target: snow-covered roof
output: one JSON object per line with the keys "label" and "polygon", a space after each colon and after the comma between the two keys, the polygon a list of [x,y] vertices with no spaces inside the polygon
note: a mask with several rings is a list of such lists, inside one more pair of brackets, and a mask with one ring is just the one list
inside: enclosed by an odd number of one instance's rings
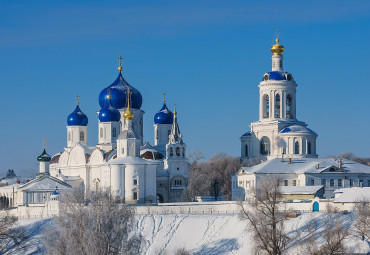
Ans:
{"label": "snow-covered roof", "polygon": [[56,186],[56,182],[58,184],[58,188],[59,190],[70,189],[71,187],[70,185],[59,179],[49,175],[44,174],[44,175],[39,176],[27,183],[23,185],[19,186],[19,189],[25,191],[54,191]]}
{"label": "snow-covered roof", "polygon": [[286,127],[281,130],[280,133],[283,134],[288,134],[286,133],[293,134],[305,134],[318,135],[315,132],[308,128],[302,125],[292,125],[287,127]]}
{"label": "snow-covered roof", "polygon": [[338,189],[334,191],[336,198],[335,197],[334,202],[343,203],[357,202],[364,201],[369,201],[370,203],[370,187],[353,187],[351,188],[346,188]]}
{"label": "snow-covered roof", "polygon": [[113,165],[124,164],[138,165],[155,164],[160,164],[156,161],[152,161],[154,160],[148,161],[150,160],[145,160],[139,157],[127,156],[129,157],[122,157],[109,160],[108,163]]}
{"label": "snow-covered roof", "polygon": [[320,185],[322,186],[281,186],[280,188],[280,192],[283,194],[316,194],[319,190],[323,188],[324,186]]}
{"label": "snow-covered roof", "polygon": [[[303,158],[291,159],[292,164],[289,164],[288,159],[285,158],[283,162],[281,158],[274,158],[276,159],[269,160],[257,165],[250,167],[243,167],[239,173],[243,173],[276,174],[282,174],[284,173],[289,174],[316,173],[320,173],[327,170],[329,173],[332,168],[335,173],[341,172],[348,173],[365,173],[370,174],[370,167],[359,163],[348,160],[342,159],[342,166],[339,170],[339,159],[331,158]],[[317,170],[317,165],[320,167]]]}

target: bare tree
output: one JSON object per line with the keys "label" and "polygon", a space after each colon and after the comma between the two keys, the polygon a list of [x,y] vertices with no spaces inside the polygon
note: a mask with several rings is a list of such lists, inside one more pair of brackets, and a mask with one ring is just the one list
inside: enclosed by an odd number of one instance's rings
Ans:
{"label": "bare tree", "polygon": [[370,204],[368,200],[364,200],[362,201],[358,201],[356,204],[355,208],[356,214],[356,218],[354,224],[354,235],[368,240],[370,239]]}
{"label": "bare tree", "polygon": [[134,214],[132,208],[126,205],[121,204],[117,204],[115,199],[109,190],[105,191],[88,192],[85,196],[83,189],[79,188],[68,193],[63,196],[60,203],[60,216],[54,220],[55,228],[50,230],[45,236],[46,240],[45,244],[47,251],[51,254],[81,254],[85,255],[102,254],[106,255],[111,254],[139,254],[141,243],[141,236],[133,234],[134,220]]}
{"label": "bare tree", "polygon": [[279,190],[279,180],[274,178],[267,178],[260,181],[258,188],[252,188],[250,192],[250,196],[247,200],[248,204],[238,203],[241,207],[241,213],[240,215],[242,220],[248,220],[249,224],[248,227],[248,231],[252,234],[254,243],[254,249],[256,254],[260,254],[279,255],[285,253],[286,246],[289,241],[289,237],[285,232],[284,224],[288,219],[288,213],[286,207],[279,204],[281,200],[281,194]]}
{"label": "bare tree", "polygon": [[26,231],[23,227],[17,226],[18,218],[13,216],[9,216],[7,212],[1,211],[2,214],[0,218],[0,254],[4,254],[10,250],[16,251],[20,251],[26,248],[25,242],[28,238]]}

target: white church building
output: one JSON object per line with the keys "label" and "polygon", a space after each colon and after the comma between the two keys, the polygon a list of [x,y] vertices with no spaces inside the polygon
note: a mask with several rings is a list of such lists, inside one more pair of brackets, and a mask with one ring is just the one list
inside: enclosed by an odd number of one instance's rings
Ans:
{"label": "white church building", "polygon": [[88,118],[82,111],[77,97],[77,104],[75,110],[67,117],[67,144],[63,151],[53,156],[50,163],[50,175],[60,179],[74,186],[83,185],[86,190],[110,189],[121,202],[130,203],[141,203],[174,202],[181,201],[182,192],[187,186],[189,176],[188,172],[189,164],[185,155],[186,145],[183,141],[178,124],[176,108],[173,113],[168,109],[164,97],[162,109],[154,116],[154,132],[155,136],[154,145],[143,143],[143,118],[144,112],[141,108],[143,99],[141,93],[124,79],[122,75],[122,68],[120,63],[118,77],[114,82],[100,92],[99,99],[100,109],[98,113],[99,142],[94,146],[88,146]]}
{"label": "white church building", "polygon": [[316,140],[318,135],[307,127],[306,123],[298,120],[296,108],[297,103],[296,96],[297,84],[291,73],[284,71],[283,66],[283,57],[284,47],[279,42],[276,38],[276,44],[271,47],[272,57],[272,70],[264,74],[262,80],[258,85],[260,102],[259,107],[259,120],[250,124],[250,130],[241,136],[241,159],[246,162],[256,159],[266,161],[253,167],[242,167],[232,178],[232,200],[245,199],[248,194],[248,189],[257,186],[262,179],[273,176],[279,179],[281,186],[317,186],[318,190],[322,185],[325,191],[323,197],[329,199],[334,198],[334,191],[341,188],[354,187],[370,187],[370,166],[363,165],[352,161],[339,159],[319,159],[316,150]]}

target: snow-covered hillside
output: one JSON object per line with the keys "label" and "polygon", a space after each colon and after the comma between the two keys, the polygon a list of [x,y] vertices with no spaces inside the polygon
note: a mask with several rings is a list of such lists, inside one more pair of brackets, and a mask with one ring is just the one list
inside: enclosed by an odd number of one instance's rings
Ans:
{"label": "snow-covered hillside", "polygon": [[[172,254],[177,248],[185,248],[193,254],[211,255],[216,254],[252,254],[252,242],[250,236],[245,230],[247,226],[247,222],[239,220],[238,215],[229,214],[217,215],[213,214],[205,215],[193,215],[179,214],[177,215],[147,215],[137,216],[137,228],[144,236],[146,240],[144,245],[143,254]],[[298,217],[290,220],[287,224],[287,230],[292,240],[289,246],[289,254],[301,254],[300,243],[312,234],[307,232],[307,226],[312,218],[314,222],[315,233],[319,236],[324,226],[324,213],[305,213]],[[52,219],[28,219],[26,220],[20,220],[21,225],[27,226],[32,236],[28,249],[27,254],[43,254],[40,240],[46,228],[52,226]],[[352,248],[354,252],[360,252],[365,254],[370,251],[368,243],[352,238],[346,241],[346,244]],[[347,215],[337,214],[341,218],[341,222],[350,226],[354,216],[353,212]]]}

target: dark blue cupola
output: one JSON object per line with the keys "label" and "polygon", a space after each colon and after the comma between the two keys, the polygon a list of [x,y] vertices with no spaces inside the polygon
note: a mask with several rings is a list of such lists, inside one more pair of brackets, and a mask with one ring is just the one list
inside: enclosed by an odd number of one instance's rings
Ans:
{"label": "dark blue cupola", "polygon": [[[109,86],[101,91],[99,95],[99,102],[101,109],[107,104],[109,93],[108,89],[110,89],[111,104],[114,108],[118,109],[122,109],[126,107],[126,93],[129,88],[131,93],[132,91],[131,98],[131,108],[136,109],[140,109],[142,104],[142,96],[140,92],[135,88],[130,85],[123,77],[121,71],[122,71],[121,62],[118,68],[119,72],[118,76],[114,82]],[[118,59],[121,61],[121,57]]]}
{"label": "dark blue cupola", "polygon": [[77,96],[77,104],[75,110],[68,116],[67,121],[68,126],[87,126],[88,122],[88,118],[81,110],[79,106],[78,95]]}
{"label": "dark blue cupola", "polygon": [[108,89],[108,101],[106,101],[106,106],[100,110],[99,115],[99,121],[102,122],[114,122],[112,121],[119,122],[120,120],[120,113],[116,108],[112,107],[110,97],[111,96],[110,93],[111,89]]}
{"label": "dark blue cupola", "polygon": [[163,105],[160,111],[155,114],[154,119],[154,123],[157,124],[172,124],[173,122],[173,113],[167,108],[166,104],[165,95],[167,94],[163,93],[164,97],[163,101]]}

